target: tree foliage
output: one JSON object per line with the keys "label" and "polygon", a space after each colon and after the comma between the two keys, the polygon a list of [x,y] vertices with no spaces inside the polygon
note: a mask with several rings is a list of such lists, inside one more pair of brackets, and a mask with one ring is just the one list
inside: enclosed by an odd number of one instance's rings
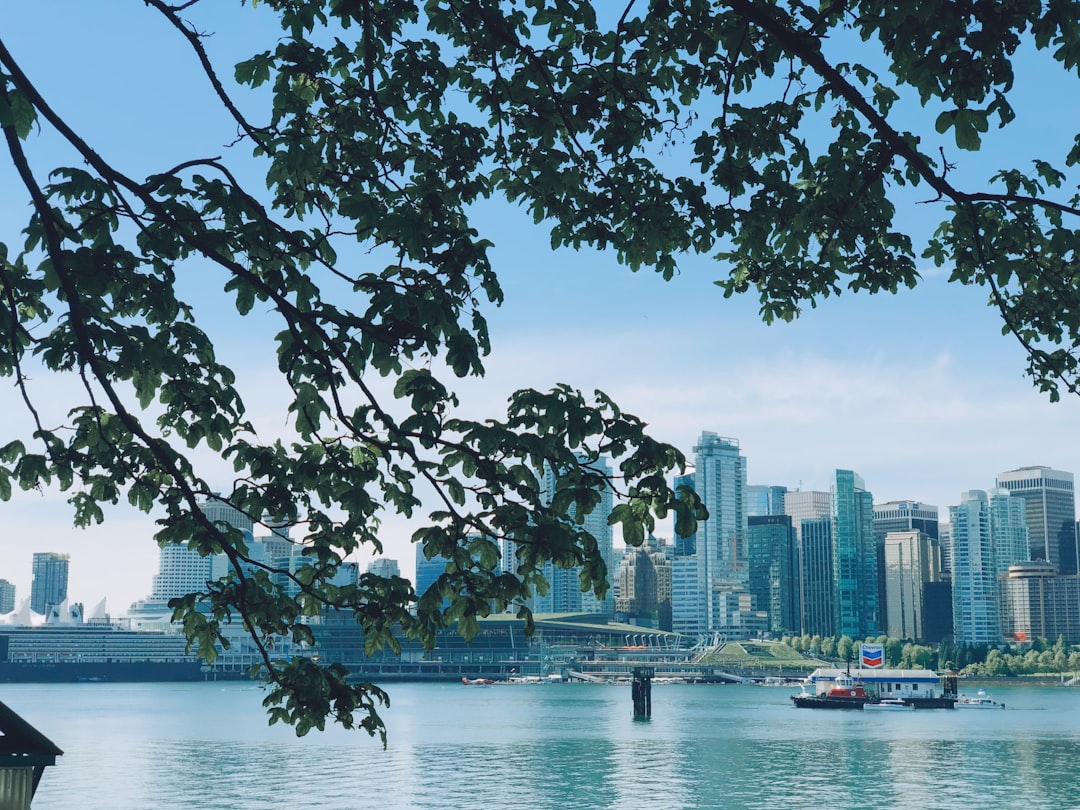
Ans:
{"label": "tree foliage", "polygon": [[[801,308],[842,290],[891,291],[918,283],[921,259],[947,267],[953,282],[982,287],[1028,354],[1030,376],[1053,397],[1077,389],[1080,306],[1076,264],[1078,202],[1069,177],[1080,147],[1022,166],[993,167],[984,187],[961,188],[954,165],[993,128],[1010,124],[1015,55],[1022,49],[1046,50],[1061,70],[1075,73],[1080,55],[1080,7],[1070,2],[753,2],[746,0],[594,4],[577,0],[265,0],[250,12],[277,15],[282,36],[233,68],[211,63],[199,19],[210,3],[146,0],[145,6],[191,48],[194,80],[208,81],[240,133],[226,158],[197,156],[136,178],[73,129],[20,65],[17,43],[0,42],[0,116],[7,152],[33,210],[21,245],[0,245],[0,372],[15,381],[37,429],[0,447],[0,495],[53,483],[68,492],[80,525],[103,519],[103,505],[123,500],[160,515],[157,540],[229,556],[233,573],[174,605],[195,646],[211,648],[223,623],[240,616],[258,640],[274,633],[309,639],[306,617],[330,607],[353,610],[372,647],[397,644],[392,629],[430,641],[437,628],[454,623],[468,636],[480,617],[542,589],[543,564],[584,565],[584,583],[604,591],[607,571],[581,521],[611,485],[621,497],[610,519],[632,543],[672,512],[684,534],[704,512],[688,492],[677,497],[665,481],[685,460],[601,392],[585,395],[568,387],[515,393],[504,415],[478,422],[460,417],[452,380],[482,374],[490,343],[483,311],[503,300],[489,240],[469,218],[475,203],[493,196],[526,208],[558,246],[608,248],[630,269],[650,268],[670,279],[686,251],[714,255],[724,296],[754,291],[766,321],[796,318]],[[176,289],[179,268],[194,260],[210,263],[239,317],[267,308],[279,319],[275,363],[289,390],[290,440],[262,439],[251,429],[237,379]],[[380,690],[308,661],[278,662],[264,649],[273,717],[320,728],[327,717],[378,732]],[[249,558],[242,538],[208,521],[195,504],[217,488],[201,476],[197,453],[207,449],[230,460],[237,477],[224,499],[254,518],[302,528],[308,562],[294,600]],[[422,519],[413,541],[449,561],[433,592],[417,595],[408,583],[366,575],[352,588],[328,584],[342,561],[363,544],[380,550],[379,518],[388,511]],[[84,392],[61,427],[41,422],[29,369],[39,367],[77,377]],[[913,189],[941,210],[941,225],[920,245],[896,221]],[[78,157],[70,166],[36,166],[27,145],[44,130],[64,140]],[[233,165],[254,159],[263,170],[266,190],[244,187]],[[516,575],[499,574],[495,542],[516,542]],[[545,505],[535,477],[540,469],[556,470],[558,497]],[[619,460],[610,479],[589,463],[603,455]],[[269,102],[258,118],[243,114],[254,98]],[[912,109],[923,116],[922,131],[901,123]],[[932,131],[953,137],[939,152]]]}

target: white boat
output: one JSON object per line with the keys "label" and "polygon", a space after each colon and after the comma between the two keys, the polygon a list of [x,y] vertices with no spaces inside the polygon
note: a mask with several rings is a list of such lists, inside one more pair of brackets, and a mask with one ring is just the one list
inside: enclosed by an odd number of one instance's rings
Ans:
{"label": "white boat", "polygon": [[864,711],[915,711],[915,705],[907,703],[903,700],[898,698],[888,698],[875,702],[866,703],[863,707]]}
{"label": "white boat", "polygon": [[955,708],[973,709],[1001,709],[1005,708],[1005,704],[992,699],[987,694],[984,690],[980,689],[977,693],[975,697],[969,697],[962,695],[956,700]]}

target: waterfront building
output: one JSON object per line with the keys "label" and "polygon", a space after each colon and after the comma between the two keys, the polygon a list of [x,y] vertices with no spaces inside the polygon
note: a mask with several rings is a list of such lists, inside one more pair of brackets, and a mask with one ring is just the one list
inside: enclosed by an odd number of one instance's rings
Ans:
{"label": "waterfront building", "polygon": [[836,635],[833,596],[834,590],[832,540],[832,520],[829,515],[816,518],[806,518],[801,521],[798,545],[799,565],[799,608],[800,634],[828,637]]}
{"label": "waterfront building", "polygon": [[974,490],[962,493],[960,505],[950,507],[950,522],[952,529],[952,587],[954,638],[957,644],[997,644],[1001,639],[998,594],[998,577],[1007,572],[1010,565],[1023,561],[1027,547],[1024,499],[1011,496],[1008,490],[996,489],[989,492]]}
{"label": "waterfront building", "polygon": [[12,613],[15,609],[16,589],[14,584],[5,579],[0,579],[0,614]]}
{"label": "waterfront building", "polygon": [[873,499],[862,478],[852,471],[837,469],[832,488],[832,524],[834,609],[835,633],[856,639],[880,633],[876,550],[873,534]]}
{"label": "waterfront building", "polygon": [[791,516],[782,515],[748,515],[747,548],[748,588],[759,610],[765,610],[768,616],[768,631],[775,636],[794,631],[798,626],[797,612],[798,604],[797,551]]}
{"label": "waterfront building", "polygon": [[30,607],[33,612],[44,615],[54,606],[59,605],[67,599],[68,593],[69,555],[52,552],[39,552],[32,555],[32,577]]}
{"label": "waterfront building", "polygon": [[939,526],[937,506],[909,500],[903,500],[874,505],[874,515],[873,528],[877,559],[878,593],[881,627],[887,627],[896,622],[888,615],[889,605],[886,593],[886,577],[884,547],[886,535],[891,532],[919,531],[931,538],[932,545],[939,546]]}
{"label": "waterfront building", "polygon": [[747,517],[781,515],[785,514],[785,496],[787,492],[787,488],[783,486],[763,485],[747,485],[746,490],[746,504],[745,509]]}
{"label": "waterfront building", "polygon": [[1013,495],[1025,500],[1030,549],[1026,559],[1045,560],[1056,566],[1061,575],[1078,574],[1078,561],[1074,483],[1074,474],[1042,466],[1030,466],[998,474],[996,481],[997,487],[1006,489]]}
{"label": "waterfront building", "polygon": [[785,493],[785,513],[792,518],[792,526],[795,533],[798,588],[797,629],[800,634],[834,636],[833,621],[832,532],[831,522],[832,498],[829,492],[797,490]]}
{"label": "waterfront building", "polygon": [[1004,638],[1020,642],[1033,641],[1040,638],[1054,641],[1061,635],[1069,645],[1080,644],[1080,575],[1059,576],[1053,563],[1041,560],[1009,566],[1007,573],[999,578],[1000,598],[1000,623]]}
{"label": "waterfront building", "polygon": [[618,573],[619,591],[615,606],[617,620],[670,632],[672,628],[672,575],[671,562],[656,539],[651,534],[641,548],[629,548],[623,556]]}
{"label": "waterfront building", "polygon": [[400,577],[400,570],[397,560],[383,557],[379,557],[372,560],[367,567],[366,573],[385,578]]}
{"label": "waterfront building", "polygon": [[929,535],[919,530],[887,532],[882,545],[885,571],[885,598],[887,622],[885,631],[890,637],[922,641],[926,639],[925,618],[927,612],[926,585],[940,580],[939,557]]}
{"label": "waterfront building", "polygon": [[[228,561],[226,555],[204,555],[194,548],[183,544],[170,544],[160,548],[158,573],[152,577],[151,593],[145,599],[132,604],[129,614],[140,619],[139,627],[155,627],[155,617],[165,622],[171,615],[169,600],[204,590],[208,582],[227,573]],[[219,495],[215,494],[197,502],[197,506],[210,521],[217,525],[239,530],[250,552],[260,557],[263,562],[269,563],[274,558],[262,553],[262,549],[253,546],[253,522],[251,517],[227,503]]]}
{"label": "waterfront building", "polygon": [[703,637],[708,632],[708,624],[706,612],[706,601],[703,597],[706,587],[704,566],[700,565],[696,555],[684,556],[673,554],[671,561],[672,587],[672,628],[674,632],[696,637]]}

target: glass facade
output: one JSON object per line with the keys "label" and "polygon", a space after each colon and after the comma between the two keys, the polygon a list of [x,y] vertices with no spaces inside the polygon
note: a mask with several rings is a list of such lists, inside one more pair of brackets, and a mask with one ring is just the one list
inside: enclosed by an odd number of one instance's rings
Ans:
{"label": "glass facade", "polygon": [[879,634],[877,558],[873,534],[873,509],[872,494],[866,490],[863,479],[850,470],[836,470],[833,488],[833,554],[834,618],[837,634],[859,639]]}

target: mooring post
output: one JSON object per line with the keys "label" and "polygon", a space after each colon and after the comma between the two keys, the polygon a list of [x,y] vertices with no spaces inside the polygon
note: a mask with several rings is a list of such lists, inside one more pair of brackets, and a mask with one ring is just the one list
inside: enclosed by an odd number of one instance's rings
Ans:
{"label": "mooring post", "polygon": [[635,667],[633,671],[632,690],[632,697],[634,705],[634,717],[651,717],[651,682],[655,672],[653,667]]}

